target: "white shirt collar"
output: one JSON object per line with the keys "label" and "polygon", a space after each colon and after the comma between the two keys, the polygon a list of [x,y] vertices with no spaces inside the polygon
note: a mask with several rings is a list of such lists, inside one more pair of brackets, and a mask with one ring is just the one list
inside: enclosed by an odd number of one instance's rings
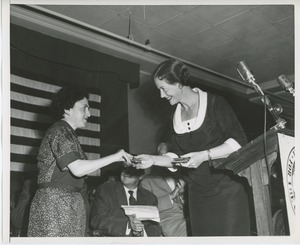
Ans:
{"label": "white shirt collar", "polygon": [[199,96],[199,106],[198,110],[197,117],[194,118],[190,120],[184,121],[182,121],[181,114],[182,107],[180,103],[178,103],[173,117],[173,123],[174,129],[177,134],[181,134],[196,130],[197,129],[201,126],[204,120],[206,112],[207,106],[207,93],[203,91],[198,88],[193,88],[193,92],[194,91],[198,92]]}
{"label": "white shirt collar", "polygon": [[[128,191],[131,189],[129,189],[123,185],[127,199],[128,206],[129,204],[129,199],[130,195]],[[133,196],[137,201],[137,187],[131,191],[133,191]]]}

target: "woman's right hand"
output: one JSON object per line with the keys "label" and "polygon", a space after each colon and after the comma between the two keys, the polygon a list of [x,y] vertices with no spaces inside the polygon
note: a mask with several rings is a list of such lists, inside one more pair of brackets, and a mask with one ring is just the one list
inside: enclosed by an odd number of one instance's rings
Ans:
{"label": "woman's right hand", "polygon": [[129,163],[129,161],[130,163],[133,157],[132,155],[126,152],[123,149],[119,150],[116,154],[115,152],[117,159],[116,161],[124,161]]}
{"label": "woman's right hand", "polygon": [[146,154],[142,154],[134,157],[134,161],[133,166],[137,168],[138,169],[144,169],[149,168],[153,165],[155,164],[155,156]]}

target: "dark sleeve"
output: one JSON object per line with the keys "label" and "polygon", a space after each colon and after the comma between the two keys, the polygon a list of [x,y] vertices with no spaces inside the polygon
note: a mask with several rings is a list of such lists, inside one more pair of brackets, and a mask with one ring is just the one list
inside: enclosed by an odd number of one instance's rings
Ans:
{"label": "dark sleeve", "polygon": [[30,196],[22,191],[19,198],[18,202],[15,208],[11,211],[10,218],[11,223],[13,227],[18,229],[22,229],[25,223],[26,223],[26,219],[28,219],[30,204]]}
{"label": "dark sleeve", "polygon": [[217,123],[221,129],[226,139],[232,138],[236,140],[241,146],[245,145],[247,143],[247,139],[243,129],[239,121],[231,107],[228,103],[224,98],[220,96],[216,96],[213,105],[214,116],[215,116]]}
{"label": "dark sleeve", "polygon": [[108,186],[104,184],[104,185],[98,187],[95,194],[95,198],[92,203],[91,210],[90,222],[92,230],[103,230],[104,234],[112,236],[120,236],[125,235],[126,228],[128,220],[127,215],[126,217],[122,208],[109,196],[113,196],[113,188],[107,188]]}
{"label": "dark sleeve", "polygon": [[[162,233],[162,229],[160,225],[160,223],[152,221],[142,221],[143,225],[144,224],[147,235],[148,236],[160,236]],[[156,196],[152,193],[147,190],[146,191],[150,194],[146,194],[148,195],[147,201],[148,199],[148,201],[147,205],[158,206],[158,200]]]}
{"label": "dark sleeve", "polygon": [[144,224],[147,235],[147,236],[151,237],[160,236],[163,234],[162,227],[161,228],[160,223],[152,221],[147,221],[143,222]]}
{"label": "dark sleeve", "polygon": [[175,133],[173,123],[174,111],[169,119],[169,124],[168,129],[169,139],[170,139],[168,143],[172,144],[171,145],[171,147],[170,152],[174,153],[178,155],[178,157],[183,154],[185,153],[181,150],[176,142],[175,137]]}
{"label": "dark sleeve", "polygon": [[36,179],[28,179],[24,181],[23,187],[17,202],[15,209],[13,209],[10,215],[10,220],[14,228],[20,229],[24,228],[28,225],[29,213],[30,205],[36,189]]}

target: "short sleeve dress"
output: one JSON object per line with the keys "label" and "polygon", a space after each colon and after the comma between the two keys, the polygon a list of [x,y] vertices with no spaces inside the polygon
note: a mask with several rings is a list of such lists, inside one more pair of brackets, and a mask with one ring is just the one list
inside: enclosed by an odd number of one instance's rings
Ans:
{"label": "short sleeve dress", "polygon": [[[201,164],[197,169],[188,169],[188,182],[189,208],[192,233],[193,236],[238,236],[250,234],[250,228],[248,198],[247,194],[240,178],[225,170],[216,170],[206,161]],[[218,96],[196,89],[202,97],[198,114],[197,126],[192,129],[191,125],[186,125],[189,130],[183,133],[176,131],[176,124],[180,118],[174,114],[172,139],[175,153],[179,155],[199,151],[210,149],[222,144],[228,140],[233,140],[241,146],[248,142],[239,122],[231,108],[223,97]]]}
{"label": "short sleeve dress", "polygon": [[38,189],[33,199],[30,210],[28,233],[28,237],[82,237],[85,233],[86,218],[84,202],[82,197],[79,192],[83,185],[85,179],[76,177],[66,168],[68,164],[78,159],[87,159],[86,155],[81,148],[80,143],[74,130],[66,121],[60,120],[47,130],[40,147],[38,158]]}

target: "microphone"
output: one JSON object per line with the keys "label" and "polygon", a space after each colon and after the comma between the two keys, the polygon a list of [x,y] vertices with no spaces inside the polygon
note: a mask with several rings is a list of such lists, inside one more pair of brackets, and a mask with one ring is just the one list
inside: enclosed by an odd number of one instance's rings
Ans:
{"label": "microphone", "polygon": [[260,87],[255,81],[254,75],[253,75],[248,67],[245,62],[246,61],[240,61],[237,66],[237,70],[239,74],[243,80],[254,88],[260,95],[264,96],[264,94]]}
{"label": "microphone", "polygon": [[294,88],[294,84],[290,81],[286,75],[283,74],[281,75],[277,78],[277,80],[280,86],[288,92],[289,92],[294,96],[295,96],[294,93],[295,93]]}
{"label": "microphone", "polygon": [[272,104],[268,97],[266,96],[260,87],[255,81],[254,75],[250,72],[250,70],[246,64],[245,61],[240,61],[237,66],[237,70],[239,74],[244,81],[249,84],[261,95],[261,99],[266,105],[266,106],[274,118],[274,119],[277,124],[277,125],[273,127],[278,128],[284,129],[286,121],[283,119],[279,117],[279,115],[282,111],[282,107],[277,106],[279,105],[273,106],[272,105]]}
{"label": "microphone", "polygon": [[245,61],[240,61],[237,67],[237,70],[242,79],[246,82],[247,82],[252,85],[255,81],[255,79],[253,75],[250,71],[250,70],[246,64]]}

